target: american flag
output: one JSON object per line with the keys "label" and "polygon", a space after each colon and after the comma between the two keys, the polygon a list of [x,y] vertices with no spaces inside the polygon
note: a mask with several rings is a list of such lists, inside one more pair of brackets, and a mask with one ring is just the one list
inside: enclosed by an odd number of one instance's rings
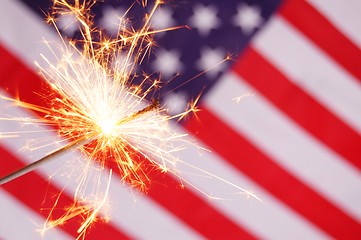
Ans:
{"label": "american flag", "polygon": [[[198,152],[191,146],[178,154],[181,159],[257,194],[262,200],[249,199],[222,182],[191,174],[185,176],[194,187],[181,188],[179,180],[167,174],[151,176],[153,182],[147,194],[140,194],[115,180],[110,192],[113,213],[108,223],[97,223],[89,230],[88,239],[356,239],[361,239],[361,30],[360,1],[284,0],[237,0],[217,1],[207,0],[187,1],[171,1],[160,8],[153,19],[154,28],[160,29],[172,26],[187,25],[191,27],[156,35],[158,45],[145,68],[149,71],[160,71],[163,79],[170,79],[179,72],[178,77],[166,86],[162,100],[175,114],[190,99],[203,92],[198,117],[191,117],[174,126],[178,131],[187,133],[196,139],[198,144],[210,150]],[[43,42],[43,37],[51,42],[56,34],[52,28],[44,23],[44,13],[51,5],[51,1],[1,0],[0,8],[0,93],[34,103],[40,100],[38,95],[46,86],[33,63],[41,53],[45,54],[49,51]],[[60,206],[65,207],[71,203],[73,186],[56,177],[49,179],[61,163],[55,162],[0,187],[0,240],[25,239],[41,239],[36,229],[45,221],[47,200],[67,186]],[[0,136],[0,177],[45,155],[49,148],[31,152],[21,151],[29,139],[50,137],[57,139],[56,135],[49,130],[7,121],[0,121],[0,132],[25,130],[37,132],[20,138]],[[114,19],[122,15],[132,2],[124,1],[103,1],[94,6],[95,22],[111,35],[114,31]],[[79,218],[47,232],[44,239],[74,239]],[[0,117],[11,116],[28,117],[34,114],[0,100]],[[68,18],[58,22],[63,34],[75,38],[79,34]],[[223,59],[230,52],[234,60],[210,70],[187,84],[181,84]],[[131,13],[135,26],[147,10],[136,5]],[[212,198],[199,191],[208,192]]]}

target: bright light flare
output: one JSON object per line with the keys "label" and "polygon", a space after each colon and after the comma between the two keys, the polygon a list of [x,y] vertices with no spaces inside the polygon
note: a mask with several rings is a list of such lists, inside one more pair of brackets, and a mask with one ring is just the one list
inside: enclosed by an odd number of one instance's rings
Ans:
{"label": "bright light flare", "polygon": [[[106,201],[110,180],[104,192],[104,173],[114,171],[123,181],[140,190],[145,191],[150,180],[147,175],[147,171],[157,169],[163,172],[173,169],[177,160],[171,153],[182,148],[182,135],[175,133],[169,126],[169,120],[173,118],[160,105],[158,100],[151,97],[159,87],[160,80],[144,73],[138,73],[139,67],[149,53],[154,43],[152,38],[155,33],[168,30],[150,30],[150,19],[161,2],[157,0],[149,14],[145,15],[143,27],[138,30],[126,27],[130,24],[119,24],[118,35],[111,39],[93,25],[93,18],[90,9],[96,1],[75,1],[72,5],[65,0],[55,0],[52,12],[46,20],[53,25],[61,38],[62,46],[45,41],[54,56],[41,55],[42,60],[35,63],[41,74],[51,85],[53,92],[50,96],[41,96],[49,102],[49,107],[41,107],[28,103],[3,97],[20,107],[38,112],[44,117],[40,120],[33,119],[4,118],[1,120],[19,120],[27,124],[39,124],[55,127],[63,140],[68,142],[66,146],[43,158],[45,162],[65,151],[71,150],[75,147],[81,150],[85,159],[84,165],[73,171],[69,177],[77,182],[74,198],[74,204],[65,209],[63,214],[53,220],[53,214],[61,194],[57,198],[42,231],[64,224],[71,219],[80,215],[84,219],[78,230],[79,238],[85,238],[85,232],[92,223],[99,220],[99,212]],[[62,37],[57,26],[58,17],[68,15],[79,28],[82,39],[68,41]],[[124,21],[125,15],[118,20]],[[56,58],[56,63],[50,60]]]}

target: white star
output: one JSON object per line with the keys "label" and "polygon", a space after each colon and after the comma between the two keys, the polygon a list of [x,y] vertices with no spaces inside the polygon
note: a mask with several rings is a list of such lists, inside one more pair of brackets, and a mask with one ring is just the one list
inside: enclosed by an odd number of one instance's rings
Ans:
{"label": "white star", "polygon": [[255,28],[259,27],[262,24],[263,20],[261,15],[261,11],[258,7],[254,6],[250,6],[245,4],[243,4],[239,6],[238,7],[237,15],[233,17],[233,22],[235,25],[240,27],[245,34],[249,34],[253,32]]}
{"label": "white star", "polygon": [[159,49],[155,55],[157,60],[153,61],[153,68],[157,71],[159,71],[162,75],[166,77],[170,77],[175,74],[182,70],[183,66],[183,65],[180,60],[180,53],[175,50],[170,50],[168,51],[163,49]]}
{"label": "white star", "polygon": [[211,30],[214,29],[218,28],[220,25],[220,21],[218,17],[217,16],[217,11],[216,7],[209,5],[210,6],[195,5],[194,9],[193,10],[194,14],[192,16],[189,21],[190,26],[197,29],[202,36],[204,36],[208,35]]}
{"label": "white star", "polygon": [[206,73],[205,74],[211,76],[209,77],[214,77],[220,72],[222,72],[226,65],[221,63],[224,60],[226,56],[224,51],[220,49],[203,48],[201,51],[201,58],[196,62],[197,66],[200,71],[206,71]]}
{"label": "white star", "polygon": [[70,12],[66,12],[60,16],[56,23],[59,29],[60,29],[66,33],[67,35],[72,36],[75,32],[79,30],[79,23],[75,16]]}
{"label": "white star", "polygon": [[102,17],[100,20],[100,26],[104,29],[106,29],[109,33],[113,34],[117,34],[119,29],[121,29],[125,28],[127,24],[127,20],[124,15],[126,11],[122,8],[114,8],[110,6],[106,5],[102,10]]}
{"label": "white star", "polygon": [[172,17],[173,12],[172,11],[170,8],[163,7],[158,9],[157,10],[153,16],[152,19],[152,26],[156,29],[163,29],[171,27],[176,25],[175,21]]}
{"label": "white star", "polygon": [[168,109],[169,113],[173,116],[183,112],[186,110],[187,104],[187,98],[185,94],[181,92],[173,92],[170,94],[166,95],[165,99],[164,97],[165,105],[166,109]]}

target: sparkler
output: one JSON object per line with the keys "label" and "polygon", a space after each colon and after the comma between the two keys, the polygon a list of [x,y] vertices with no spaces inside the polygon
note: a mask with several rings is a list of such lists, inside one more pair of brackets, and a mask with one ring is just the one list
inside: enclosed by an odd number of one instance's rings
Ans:
{"label": "sparkler", "polygon": [[[119,29],[119,34],[113,39],[105,37],[101,31],[94,28],[91,18],[90,9],[94,3],[75,1],[73,6],[64,0],[56,0],[54,4],[54,12],[47,20],[55,26],[57,32],[56,16],[70,14],[79,22],[83,40],[68,44],[63,40],[63,52],[58,65],[54,65],[43,55],[44,64],[36,63],[45,79],[51,83],[54,90],[59,96],[53,100],[53,106],[49,109],[44,121],[48,124],[55,125],[59,128],[59,133],[71,143],[55,153],[67,150],[72,146],[78,146],[91,157],[101,163],[104,167],[109,156],[113,157],[121,171],[121,175],[130,183],[142,186],[144,181],[138,174],[139,166],[129,154],[129,148],[135,150],[153,163],[166,170],[168,164],[174,161],[164,148],[160,149],[158,145],[165,145],[178,137],[172,134],[168,135],[170,131],[166,122],[171,118],[160,106],[157,100],[147,103],[146,97],[158,86],[159,80],[151,80],[150,76],[145,76],[140,84],[136,85],[132,82],[136,79],[135,69],[143,60],[153,44],[151,36],[158,31],[149,31],[150,25],[150,20],[156,9],[161,2],[157,1],[150,14],[146,17],[144,25],[139,31],[125,29]],[[161,156],[162,162],[154,162],[150,154],[154,156]],[[30,107],[25,103],[20,103],[25,107]],[[121,61],[117,61],[120,55],[122,57]],[[174,137],[169,139],[166,135]]]}
{"label": "sparkler", "polygon": [[[105,204],[112,171],[110,162],[114,162],[121,179],[142,190],[146,189],[148,179],[144,165],[149,163],[164,172],[169,171],[177,175],[175,165],[178,160],[171,154],[181,149],[184,135],[178,134],[169,127],[168,122],[172,119],[181,119],[191,112],[197,112],[196,104],[200,97],[189,105],[189,110],[171,117],[160,105],[157,99],[150,100],[154,91],[159,88],[160,80],[145,74],[139,76],[136,72],[137,68],[144,60],[154,44],[152,37],[155,33],[172,29],[151,30],[151,19],[157,8],[162,2],[157,0],[149,13],[145,16],[144,25],[138,30],[127,28],[125,24],[119,24],[118,35],[111,39],[94,26],[90,10],[95,1],[91,2],[76,0],[71,4],[64,0],[54,0],[53,12],[48,18],[48,22],[54,25],[63,43],[60,56],[55,53],[55,48],[48,43],[49,48],[53,51],[58,62],[55,66],[47,57],[42,55],[43,61],[36,64],[44,78],[50,83],[54,92],[52,96],[47,97],[51,102],[51,106],[47,108],[26,103],[19,100],[12,100],[16,105],[39,112],[45,115],[40,123],[55,126],[60,134],[68,144],[37,161],[5,177],[0,179],[0,185],[22,175],[68,151],[80,149],[89,164],[82,172],[74,198],[74,204],[63,216],[56,220],[51,220],[50,214],[43,230],[59,225],[78,214],[84,215],[84,220],[78,230],[79,238],[85,238],[86,231],[99,213],[101,207]],[[98,172],[109,171],[109,180],[103,197],[95,196],[92,202],[88,200],[85,193],[87,188],[86,184],[90,177],[89,171],[96,162]],[[82,40],[68,42],[62,38],[56,24],[57,16],[71,15],[79,25]],[[98,194],[101,183],[92,191]],[[94,182],[102,182],[99,173]],[[148,163],[141,162],[139,156],[146,159]],[[119,18],[119,23],[126,20],[124,16]],[[39,119],[32,122],[39,124]],[[244,191],[241,187],[234,186]]]}
{"label": "sparkler", "polygon": [[[58,129],[59,134],[69,142],[65,147],[61,148],[39,160],[1,179],[0,185],[22,175],[68,151],[80,149],[89,162],[96,162],[101,171],[107,171],[110,160],[115,162],[117,171],[123,180],[140,189],[146,189],[148,179],[139,155],[151,164],[165,172],[169,170],[175,164],[176,160],[171,153],[177,150],[176,141],[181,140],[182,135],[178,135],[169,128],[168,121],[173,118],[182,117],[184,113],[174,116],[169,116],[156,99],[149,102],[152,93],[158,86],[160,81],[144,74],[139,84],[134,83],[141,77],[136,74],[136,69],[149,53],[153,43],[152,37],[157,31],[150,30],[150,19],[161,2],[156,0],[153,8],[145,18],[143,27],[139,30],[120,28],[116,37],[112,38],[107,37],[93,25],[90,9],[95,2],[76,1],[72,5],[65,0],[55,0],[52,13],[48,18],[48,22],[54,25],[60,36],[60,32],[56,26],[57,16],[70,15],[77,21],[82,37],[82,41],[71,41],[67,43],[65,39],[61,38],[63,43],[60,56],[55,53],[55,48],[48,43],[49,48],[53,51],[58,62],[55,66],[47,57],[42,55],[43,62],[36,63],[44,78],[49,81],[55,93],[49,97],[52,103],[49,109],[12,99],[16,105],[46,114],[41,124],[52,125]],[[69,209],[67,214],[57,220],[50,220],[44,225],[44,229],[61,224],[71,217],[76,213],[86,215],[85,219],[78,231],[80,237],[84,237],[86,231],[104,199],[96,196],[99,200],[87,205],[86,210],[75,207]],[[90,168],[85,168],[80,178],[79,185],[74,198],[76,202],[84,202],[87,186],[82,186],[88,181]],[[99,174],[94,181],[100,182],[101,178]],[[102,192],[98,188],[93,192]],[[40,124],[37,119],[34,124]],[[26,118],[27,123],[32,121]]]}

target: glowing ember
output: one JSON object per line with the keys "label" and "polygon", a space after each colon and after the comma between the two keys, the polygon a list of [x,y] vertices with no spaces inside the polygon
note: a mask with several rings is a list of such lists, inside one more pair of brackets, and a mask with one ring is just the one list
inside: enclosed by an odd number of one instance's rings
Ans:
{"label": "glowing ember", "polygon": [[[96,1],[75,1],[73,5],[64,0],[54,0],[53,12],[49,16],[47,21],[53,24],[63,42],[63,46],[48,46],[54,52],[60,48],[61,54],[52,56],[42,56],[43,61],[36,64],[44,78],[51,84],[54,93],[46,98],[51,100],[51,107],[47,109],[16,100],[12,100],[19,106],[47,114],[39,123],[56,126],[60,136],[69,142],[67,146],[45,157],[45,161],[61,152],[77,147],[82,151],[88,162],[81,170],[80,176],[76,176],[79,185],[74,197],[74,205],[68,208],[66,213],[54,220],[52,214],[56,206],[51,211],[42,231],[62,224],[77,215],[82,215],[84,220],[78,229],[79,237],[85,237],[86,229],[96,220],[100,210],[106,202],[107,194],[103,192],[104,186],[101,171],[117,171],[123,180],[141,190],[145,190],[149,181],[146,170],[151,166],[165,172],[169,170],[173,173],[176,160],[172,153],[181,147],[182,136],[175,133],[168,125],[168,121],[173,118],[181,118],[196,107],[176,116],[169,116],[156,99],[149,102],[150,96],[158,87],[160,79],[153,79],[145,74],[141,77],[135,72],[137,68],[149,53],[153,44],[152,37],[157,31],[150,30],[150,20],[157,8],[162,2],[156,1],[150,13],[144,17],[144,25],[139,30],[127,29],[124,24],[119,24],[118,34],[113,38],[109,38],[93,25],[90,9]],[[78,24],[82,39],[68,42],[63,39],[57,27],[57,16],[69,15]],[[57,57],[57,62],[55,66],[48,57]],[[94,187],[86,186],[90,182],[98,186]],[[111,176],[109,176],[107,188],[108,190]],[[33,122],[28,118],[25,122]],[[87,192],[92,188],[91,195]],[[119,23],[124,20],[119,19]]]}
{"label": "glowing ember", "polygon": [[152,163],[165,171],[176,161],[170,153],[175,147],[173,143],[181,137],[174,133],[168,126],[168,121],[174,117],[180,117],[187,113],[171,117],[160,106],[157,100],[148,103],[149,95],[158,87],[159,79],[153,79],[145,74],[140,84],[134,85],[135,78],[141,78],[134,72],[149,51],[153,44],[152,36],[155,32],[150,30],[150,19],[161,2],[157,1],[150,13],[145,18],[143,27],[138,31],[120,28],[116,37],[112,39],[105,37],[102,32],[93,26],[90,9],[94,2],[90,3],[77,1],[72,6],[64,0],[54,1],[54,12],[47,20],[56,27],[56,16],[70,14],[76,19],[80,26],[82,41],[74,41],[69,44],[64,43],[63,54],[57,65],[52,65],[44,55],[44,64],[36,63],[45,79],[51,83],[55,92],[59,94],[46,118],[47,122],[58,126],[60,134],[72,142],[82,138],[95,140],[80,148],[92,159],[96,159],[104,169],[110,159],[114,160],[123,179],[135,186],[145,189],[145,182],[146,177],[138,157],[134,157],[136,152]]}

